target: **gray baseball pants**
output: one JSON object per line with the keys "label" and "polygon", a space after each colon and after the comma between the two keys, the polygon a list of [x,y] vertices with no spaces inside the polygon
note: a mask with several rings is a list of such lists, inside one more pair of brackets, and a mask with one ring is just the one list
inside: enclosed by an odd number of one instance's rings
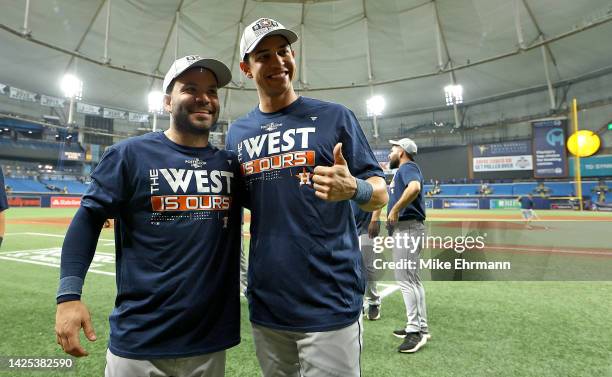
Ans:
{"label": "gray baseball pants", "polygon": [[366,285],[364,305],[381,305],[381,300],[377,288],[378,272],[375,268],[373,262],[376,257],[376,255],[373,250],[373,240],[369,238],[368,233],[359,235],[359,241],[363,259],[363,263],[367,278],[367,283]]}
{"label": "gray baseball pants", "polygon": [[396,263],[405,260],[415,262],[415,268],[395,269],[395,277],[400,288],[405,306],[407,319],[405,331],[409,333],[414,332],[429,332],[427,320],[426,303],[425,292],[419,276],[419,262],[422,246],[421,240],[426,236],[425,225],[419,221],[400,221],[394,227],[393,237],[408,239],[408,248],[402,241],[401,245],[395,245],[393,249],[393,258]]}
{"label": "gray baseball pants", "polygon": [[105,377],[224,377],[225,373],[225,362],[226,358],[225,351],[221,351],[214,353],[182,358],[166,359],[140,360],[125,358],[115,355],[107,349],[106,360]]}
{"label": "gray baseball pants", "polygon": [[252,324],[253,336],[258,360],[264,377],[360,377],[360,357],[362,346],[362,339],[363,329],[361,316],[360,319],[351,325],[342,329],[324,332],[310,332],[306,333],[278,330]]}

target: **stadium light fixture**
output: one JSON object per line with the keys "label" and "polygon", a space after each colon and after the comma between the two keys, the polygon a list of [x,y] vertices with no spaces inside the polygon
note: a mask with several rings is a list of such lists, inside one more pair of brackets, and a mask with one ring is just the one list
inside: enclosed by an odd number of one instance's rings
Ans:
{"label": "stadium light fixture", "polygon": [[83,83],[79,78],[74,75],[70,74],[65,74],[62,79],[60,85],[65,97],[72,99],[78,100],[82,99]]}
{"label": "stadium light fixture", "polygon": [[153,114],[153,126],[152,128],[153,132],[156,132],[157,124],[157,115],[163,113],[163,102],[164,94],[159,91],[151,91],[148,96],[148,108],[149,112]]}
{"label": "stadium light fixture", "polygon": [[160,115],[163,111],[163,100],[164,96],[162,92],[158,91],[153,91],[149,93],[148,98],[148,111],[152,113],[160,113]]}
{"label": "stadium light fixture", "polygon": [[463,103],[463,87],[460,85],[448,85],[444,87],[446,105],[449,106],[457,105]]}
{"label": "stadium light fixture", "polygon": [[83,86],[83,82],[79,78],[72,74],[65,74],[61,81],[60,86],[64,94],[70,101],[69,106],[68,125],[72,125],[74,122],[74,113],[75,101],[82,99]]}
{"label": "stadium light fixture", "polygon": [[374,96],[367,100],[366,105],[367,111],[367,115],[372,117],[381,116],[384,110],[385,106],[385,101],[383,97],[378,95]]}
{"label": "stadium light fixture", "polygon": [[378,132],[377,117],[382,115],[383,111],[385,107],[385,101],[383,97],[379,95],[375,95],[377,96],[373,96],[366,101],[366,111],[368,116],[373,117],[373,122],[374,130],[373,136],[376,140],[379,136]]}

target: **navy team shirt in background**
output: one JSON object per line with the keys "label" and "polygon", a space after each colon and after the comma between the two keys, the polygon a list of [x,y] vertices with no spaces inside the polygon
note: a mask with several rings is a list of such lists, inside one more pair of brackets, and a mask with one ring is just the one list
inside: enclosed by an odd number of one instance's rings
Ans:
{"label": "navy team shirt in background", "polygon": [[409,161],[403,164],[398,168],[388,188],[389,195],[388,210],[389,212],[401,197],[406,188],[411,181],[420,181],[421,189],[417,197],[409,204],[399,212],[399,221],[406,221],[411,220],[424,221],[426,218],[425,206],[423,194],[423,178],[422,173],[418,165],[414,162]]}
{"label": "navy team shirt in background", "polygon": [[5,186],[3,173],[1,167],[0,168],[0,212],[7,209],[8,207],[8,202],[5,190]]}
{"label": "navy team shirt in background", "polygon": [[532,200],[528,197],[524,196],[525,197],[521,197],[519,201],[520,201],[521,207],[523,209],[533,209],[534,205]]}
{"label": "navy team shirt in background", "polygon": [[151,133],[123,141],[109,148],[92,174],[92,183],[82,199],[82,205],[107,218],[118,218],[115,230],[117,295],[114,309],[110,317],[110,351],[121,357],[141,359],[185,357],[219,351],[239,344],[239,297],[240,203],[235,196],[238,167],[235,154],[212,147],[194,148],[176,145],[162,133]]}
{"label": "navy team shirt in background", "polygon": [[226,139],[226,148],[237,152],[251,210],[251,235],[247,294],[251,321],[257,324],[276,329],[306,332],[331,330],[345,327],[355,322],[360,314],[365,283],[354,217],[349,201],[327,202],[315,196],[311,180],[315,165],[330,166],[334,165],[333,148],[339,142],[343,143],[342,151],[352,175],[364,179],[375,176],[384,176],[353,113],[343,106],[300,96],[295,102],[278,112],[262,113],[257,107],[245,116],[232,123]]}

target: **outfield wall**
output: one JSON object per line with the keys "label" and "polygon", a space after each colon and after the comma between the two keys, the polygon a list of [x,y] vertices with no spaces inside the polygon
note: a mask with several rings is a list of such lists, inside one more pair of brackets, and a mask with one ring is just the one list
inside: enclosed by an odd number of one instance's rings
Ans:
{"label": "outfield wall", "polygon": [[[463,196],[452,196],[440,197],[436,196],[425,199],[426,208],[431,209],[449,209],[472,210],[479,209],[483,210],[494,209],[503,209],[516,210],[520,209],[520,205],[515,196],[478,197],[467,198]],[[549,198],[533,197],[534,209],[567,210],[579,210],[578,202],[574,199],[562,197],[554,198]]]}
{"label": "outfield wall", "polygon": [[20,193],[18,194],[11,194],[7,195],[8,199],[9,207],[27,207],[50,208],[78,208],[80,205],[81,196],[73,194],[62,194],[54,193],[50,194],[36,193]]}

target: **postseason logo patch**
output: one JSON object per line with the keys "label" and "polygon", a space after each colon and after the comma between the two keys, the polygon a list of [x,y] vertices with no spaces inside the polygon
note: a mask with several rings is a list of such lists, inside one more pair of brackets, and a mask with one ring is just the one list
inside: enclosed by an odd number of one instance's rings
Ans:
{"label": "postseason logo patch", "polygon": [[254,31],[255,36],[259,36],[266,33],[271,29],[275,28],[279,26],[278,23],[272,20],[268,19],[262,19],[252,27],[253,33]]}

